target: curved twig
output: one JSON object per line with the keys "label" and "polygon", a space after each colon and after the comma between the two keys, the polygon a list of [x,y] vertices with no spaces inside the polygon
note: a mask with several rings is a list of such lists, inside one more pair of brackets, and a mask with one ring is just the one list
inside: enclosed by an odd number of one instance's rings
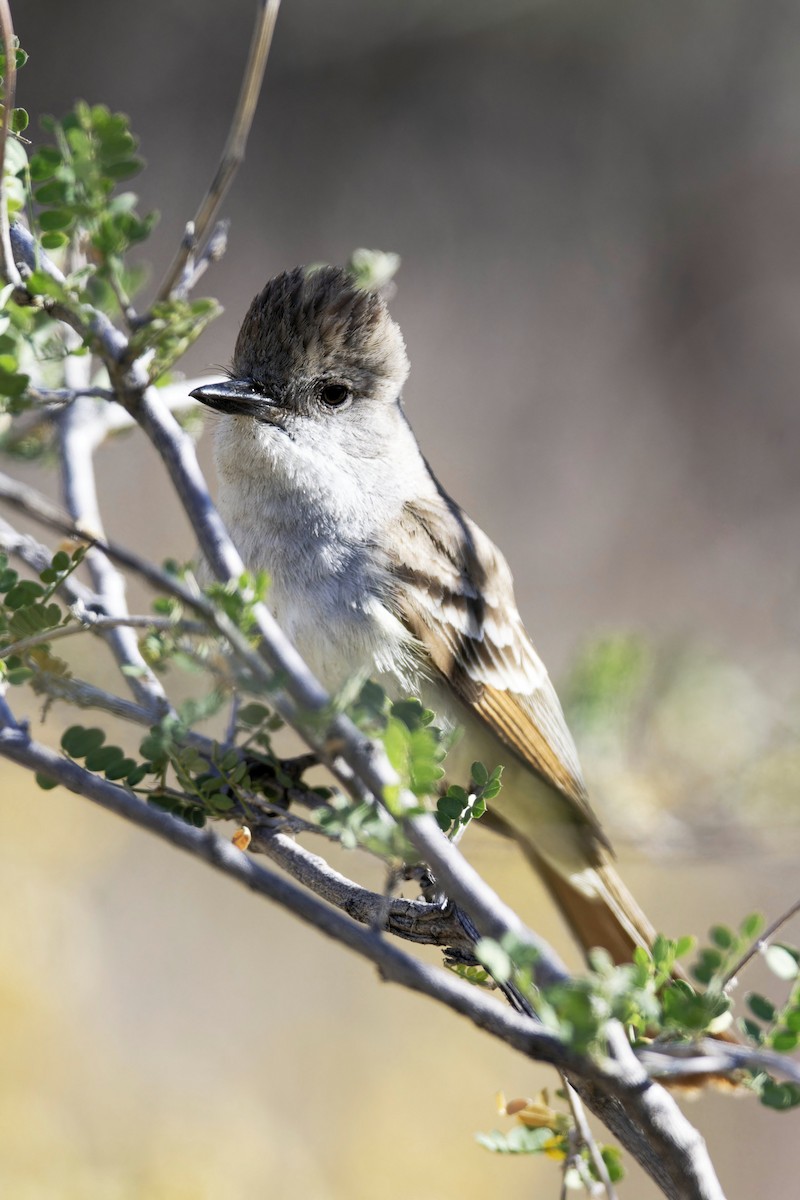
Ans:
{"label": "curved twig", "polygon": [[280,0],[260,0],[241,90],[224,149],[212,182],[198,209],[192,222],[188,225],[180,246],[158,290],[157,301],[163,301],[183,290],[188,290],[189,282],[184,276],[195,249],[202,244],[215,219],[221,205],[244,158],[246,145],[260,93],[279,8]]}
{"label": "curved twig", "polygon": [[0,125],[0,269],[5,280],[17,286],[21,283],[21,277],[13,257],[10,233],[10,226],[5,185],[5,155],[8,139],[10,135],[16,88],[16,56],[15,52],[13,24],[8,0],[0,0],[0,27],[5,63],[2,121]]}
{"label": "curved twig", "polygon": [[171,618],[145,615],[97,616],[87,611],[80,614],[75,624],[60,627],[39,633],[18,641],[0,649],[0,659],[7,659],[15,655],[21,655],[38,646],[87,632],[102,633],[121,628],[142,629],[153,629],[201,636],[209,634],[207,628],[198,622],[176,621]]}
{"label": "curved twig", "polygon": [[800,911],[800,899],[798,899],[766,928],[760,936],[756,938],[748,949],[726,974],[720,986],[722,990],[728,988],[743,968],[758,953],[762,952],[769,944],[770,940],[778,930]]}

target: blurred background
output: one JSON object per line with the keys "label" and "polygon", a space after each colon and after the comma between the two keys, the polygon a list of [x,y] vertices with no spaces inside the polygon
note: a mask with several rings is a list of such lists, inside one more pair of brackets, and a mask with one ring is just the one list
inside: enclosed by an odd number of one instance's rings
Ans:
{"label": "blurred background", "polygon": [[[393,304],[412,358],[406,411],[443,483],[503,547],[515,573],[520,611],[570,704],[595,801],[619,848],[624,876],[658,925],[675,936],[760,909],[774,917],[797,896],[797,851],[800,438],[800,10],[786,3],[702,0],[651,7],[579,0],[407,0],[403,2],[285,0],[247,158],[225,210],[233,222],[227,256],[198,289],[218,296],[227,309],[183,363],[191,375],[226,364],[246,305],[271,274],[299,263],[345,260],[357,245],[398,251],[403,263]],[[380,985],[371,971],[282,915],[65,793],[38,793],[21,774],[4,767],[0,823],[0,1192],[17,1200],[167,1200],[470,1198],[559,1194],[554,1164],[489,1156],[470,1135],[497,1125],[493,1094],[531,1095],[554,1079],[430,1004]],[[250,0],[140,0],[136,6],[42,0],[13,6],[17,32],[30,55],[16,99],[32,113],[64,113],[79,96],[129,113],[149,169],[133,186],[162,219],[148,249],[157,282],[216,167],[246,58],[254,7]],[[192,538],[148,445],[134,433],[101,452],[100,483],[108,533],[157,558],[192,556]],[[711,1095],[692,1105],[731,1200],[785,1193],[791,1116]],[[564,932],[509,847],[479,830],[466,843],[471,858],[524,916],[569,955]],[[618,633],[637,651],[623,661],[625,703],[600,720],[586,702],[586,647]],[[622,1193],[646,1200],[656,1192],[635,1175]],[[54,709],[41,736],[56,740],[67,712]],[[38,467],[24,472],[56,495],[57,480]],[[379,886],[380,880],[348,859],[338,865]]]}

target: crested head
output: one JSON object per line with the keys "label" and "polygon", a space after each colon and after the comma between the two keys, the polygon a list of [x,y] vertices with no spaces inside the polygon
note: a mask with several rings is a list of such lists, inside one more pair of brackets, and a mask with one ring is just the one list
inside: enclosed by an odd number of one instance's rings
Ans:
{"label": "crested head", "polygon": [[309,271],[299,268],[275,276],[253,300],[241,326],[234,351],[233,375],[270,387],[293,381],[327,378],[345,381],[355,394],[380,399],[396,399],[408,374],[409,366],[402,335],[380,296],[357,287],[346,273],[339,268],[325,267]]}

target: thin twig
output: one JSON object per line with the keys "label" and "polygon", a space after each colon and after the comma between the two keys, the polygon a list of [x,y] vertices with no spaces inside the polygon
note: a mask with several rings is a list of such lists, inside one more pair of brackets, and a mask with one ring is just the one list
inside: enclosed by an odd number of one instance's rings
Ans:
{"label": "thin twig", "polygon": [[[408,836],[425,861],[431,866],[450,897],[474,919],[481,936],[498,940],[509,932],[537,948],[536,977],[541,986],[568,979],[568,972],[552,948],[525,925],[468,864],[455,846],[446,839],[429,813],[409,822]],[[0,472],[0,498],[68,535],[89,541],[115,561],[138,572],[154,586],[181,599],[228,640],[240,660],[266,689],[275,689],[274,674],[234,624],[203,597],[194,595],[182,584],[128,550],[75,526],[58,507],[28,486],[19,484]],[[396,784],[396,776],[381,748],[372,747],[344,715],[333,716],[326,736],[321,739],[298,719],[297,713],[273,690],[273,703],[327,764],[344,787],[364,799],[364,784],[372,797],[382,797],[384,787]],[[262,604],[253,607],[264,646],[270,653],[270,661],[298,705],[313,712],[329,711],[330,699]],[[216,548],[221,563],[232,562],[236,579],[242,570],[241,562],[208,498],[207,508],[195,515],[201,532],[205,533],[203,514],[209,509],[224,538]],[[417,809],[416,800],[408,793],[404,799],[409,808]],[[200,541],[208,553],[211,543],[208,537]]]}
{"label": "thin twig", "polygon": [[21,655],[38,646],[88,632],[101,633],[124,627],[135,629],[150,629],[196,635],[208,635],[207,627],[198,622],[177,621],[170,618],[145,615],[98,616],[90,612],[83,611],[77,615],[77,623],[43,631],[0,649],[0,659],[4,660],[16,655]]}
{"label": "thin twig", "polygon": [[234,745],[237,728],[238,716],[240,705],[240,696],[238,691],[234,690],[231,696],[230,709],[226,730],[225,739],[225,745],[231,747]]}
{"label": "thin twig", "polygon": [[604,1190],[608,1200],[617,1200],[617,1195],[606,1165],[587,1120],[583,1104],[579,1095],[568,1079],[562,1074],[561,1078],[564,1085],[565,1094],[581,1141],[588,1151],[598,1179]]}
{"label": "thin twig", "polygon": [[13,24],[8,0],[0,0],[0,28],[5,62],[4,77],[2,122],[0,128],[0,269],[5,280],[17,286],[21,283],[21,277],[13,256],[10,233],[10,228],[5,183],[5,157],[8,140],[11,135],[11,123],[14,107],[16,87],[16,59]]}
{"label": "thin twig", "polygon": [[227,248],[229,221],[218,221],[214,227],[204,249],[197,259],[192,253],[188,259],[178,282],[173,289],[171,295],[176,298],[185,298],[194,288],[200,279],[211,265],[221,260],[225,253]]}
{"label": "thin twig", "polygon": [[653,1043],[637,1052],[637,1056],[646,1067],[649,1075],[654,1078],[667,1079],[697,1076],[729,1074],[742,1070],[767,1071],[800,1085],[800,1064],[782,1053],[753,1046],[739,1045],[707,1038],[696,1044]]}
{"label": "thin twig", "polygon": [[736,978],[745,965],[758,953],[762,952],[769,944],[770,940],[779,929],[800,911],[800,898],[777,918],[756,938],[748,949],[726,974],[721,982],[721,990],[727,989]]}
{"label": "thin twig", "polygon": [[548,1063],[565,1057],[568,1067],[576,1069],[579,1058],[561,1043],[557,1036],[518,1016],[485,992],[461,981],[449,972],[423,964],[390,943],[287,880],[272,874],[211,830],[197,830],[143,803],[126,788],[105,780],[32,740],[26,731],[18,726],[12,718],[0,732],[0,754],[48,777],[144,829],[206,861],[215,868],[282,905],[308,923],[374,962],[384,977],[443,1000],[497,1036],[501,1036],[526,1053],[541,1054]]}
{"label": "thin twig", "polygon": [[[0,517],[0,549],[7,554],[13,555],[18,558],[26,565],[38,573],[50,567],[53,555],[52,551],[31,536],[21,534]],[[59,584],[57,591],[69,604],[75,606],[77,612],[88,610],[96,611],[102,607],[101,601],[93,591],[77,580],[73,574],[68,576]]]}
{"label": "thin twig", "polygon": [[0,734],[0,755],[46,776],[197,857],[246,886],[280,904],[308,924],[374,963],[383,978],[424,994],[457,1012],[528,1057],[550,1064],[585,1082],[585,1090],[603,1113],[603,1119],[659,1183],[669,1200],[724,1200],[701,1136],[694,1130],[665,1090],[650,1083],[622,1033],[610,1059],[601,1065],[574,1052],[553,1033],[448,972],[424,964],[289,881],[272,874],[210,830],[197,830],[140,802],[129,790],[107,781],[32,741],[26,730],[18,726],[12,717]]}
{"label": "thin twig", "polygon": [[[44,296],[32,297],[24,286],[24,282],[20,282],[14,294],[14,300],[23,305],[34,305],[46,311],[78,334],[82,342],[97,352],[108,368],[120,364],[128,349],[128,340],[105,314],[86,303],[81,303],[80,312],[73,308],[67,303]],[[41,248],[27,229],[18,220],[11,223],[10,236],[14,260],[24,264],[26,270],[40,269],[57,283],[65,284],[65,276],[46,253]]]}
{"label": "thin twig", "polygon": [[[82,397],[66,408],[58,416],[58,427],[63,491],[66,505],[76,525],[86,525],[103,538],[103,529],[96,489],[93,454],[96,445],[105,435],[103,421],[96,416],[97,401]],[[162,686],[141,655],[136,637],[130,628],[122,625],[107,630],[106,640],[119,666],[135,670],[126,674],[126,680],[137,702],[152,709],[155,720],[169,710],[170,705]],[[102,599],[108,616],[128,616],[124,579],[104,553],[95,544],[86,556],[86,562],[95,590]],[[81,385],[86,382],[81,376],[89,364],[89,359],[72,354],[67,357],[64,364],[67,386]],[[75,334],[69,331],[66,344],[74,342]]]}
{"label": "thin twig", "polygon": [[220,161],[211,184],[194,217],[191,238],[185,235],[158,291],[157,301],[164,301],[170,297],[181,280],[188,261],[197,246],[202,244],[244,158],[247,141],[258,101],[279,8],[280,0],[260,0],[240,94]]}
{"label": "thin twig", "polygon": [[116,695],[74,676],[66,676],[39,671],[29,683],[37,695],[44,695],[48,701],[66,701],[82,709],[93,709],[106,712],[117,718],[149,728],[157,722],[151,707],[144,707],[128,699]]}
{"label": "thin twig", "polygon": [[[211,500],[192,442],[185,436],[172,415],[159,402],[154,389],[148,389],[137,398],[128,397],[132,410],[164,461],[205,556],[217,578],[226,583],[236,582],[244,570],[243,562]],[[509,932],[538,949],[534,973],[541,986],[568,978],[568,971],[550,946],[529,929],[466,862],[456,847],[444,836],[432,816],[426,815],[409,822],[408,836],[424,861],[430,865],[448,895],[473,918],[481,935],[498,940]],[[342,713],[331,720],[325,738],[320,740],[307,725],[299,730],[309,746],[318,751],[341,784],[357,797],[381,800],[385,788],[397,786],[398,779],[381,745],[370,743]],[[331,712],[331,699],[263,604],[255,604],[251,610],[261,638],[256,657],[263,656],[286,689],[293,704],[313,714]],[[251,649],[234,625],[214,610],[194,604],[196,610],[208,616],[257,678],[264,678]],[[287,706],[282,694],[273,695],[274,704],[292,726],[298,728],[296,711]],[[0,496],[20,505],[20,494],[0,474]],[[400,803],[412,811],[419,809],[415,798],[407,791],[400,794]],[[130,556],[132,568],[155,575],[152,566]],[[160,574],[158,586],[165,587]]]}
{"label": "thin twig", "polygon": [[[624,1105],[609,1096],[610,1082],[592,1087],[586,1080],[587,1062],[571,1075],[584,1081],[578,1089],[596,1113],[661,1186],[666,1195],[677,1200],[720,1200],[722,1193],[701,1138],[662,1089],[643,1088],[649,1081],[622,1034],[623,1047],[617,1047],[616,1057],[622,1064],[623,1073],[635,1087],[626,1091]],[[456,848],[444,838],[430,815],[411,821],[408,833],[452,898],[474,917],[482,935],[499,938],[510,930],[539,948],[539,974],[547,981],[567,976],[552,948],[533,935],[467,864]],[[371,756],[363,738],[342,718],[337,718],[330,727],[340,746],[357,763],[358,771],[350,780],[337,762],[338,775],[360,795],[359,786],[382,790],[382,780],[395,778],[380,758]],[[0,496],[70,536],[82,536],[57,507],[33,490],[0,476]],[[215,621],[224,636],[229,636],[228,624],[206,602],[188,594],[178,583],[129,552],[116,549],[119,559],[141,571],[156,586],[183,597],[201,615]],[[318,687],[302,661],[300,680],[289,680],[296,694],[304,694],[308,679]],[[250,646],[233,625],[231,638],[235,651],[254,656]],[[221,555],[236,553],[224,542],[218,549]],[[285,652],[278,630],[278,654]],[[10,749],[0,746],[0,752],[11,756]],[[208,554],[211,545],[207,539],[203,546]],[[258,655],[250,665],[257,671]],[[106,542],[101,548],[113,553]]]}
{"label": "thin twig", "polygon": [[114,401],[114,394],[110,389],[94,386],[82,386],[76,389],[66,388],[56,388],[50,389],[29,385],[25,395],[39,403],[49,405],[61,405],[71,403],[78,398],[84,396],[92,397],[110,401]]}

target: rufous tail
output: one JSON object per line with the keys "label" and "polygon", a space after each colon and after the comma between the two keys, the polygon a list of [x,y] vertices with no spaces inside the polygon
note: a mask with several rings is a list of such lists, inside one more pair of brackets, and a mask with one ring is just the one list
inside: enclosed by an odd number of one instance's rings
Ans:
{"label": "rufous tail", "polygon": [[544,882],[584,953],[596,947],[603,947],[617,964],[631,962],[635,946],[651,947],[657,933],[611,864],[602,864],[595,868],[598,882],[597,895],[588,896],[538,854],[528,842],[520,842],[523,852]]}

